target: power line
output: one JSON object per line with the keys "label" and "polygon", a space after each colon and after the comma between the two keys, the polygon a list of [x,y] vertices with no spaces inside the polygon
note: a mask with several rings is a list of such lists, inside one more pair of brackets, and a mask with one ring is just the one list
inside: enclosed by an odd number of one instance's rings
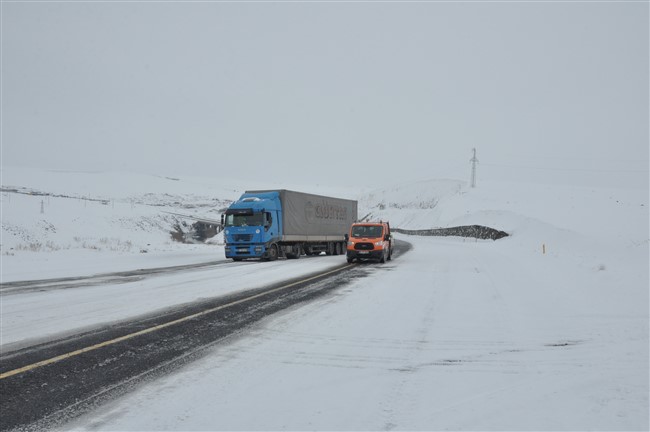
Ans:
{"label": "power line", "polygon": [[631,173],[647,173],[649,172],[646,168],[645,170],[641,169],[638,170],[634,169],[607,169],[585,168],[569,168],[547,167],[531,166],[517,165],[503,164],[483,163],[484,166],[500,167],[522,169],[550,170],[551,171],[572,171],[595,172],[610,172],[614,173],[618,172]]}

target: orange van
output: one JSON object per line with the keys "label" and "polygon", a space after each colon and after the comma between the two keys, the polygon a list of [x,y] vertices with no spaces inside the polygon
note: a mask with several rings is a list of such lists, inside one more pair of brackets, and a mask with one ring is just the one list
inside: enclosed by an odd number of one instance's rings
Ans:
{"label": "orange van", "polygon": [[346,236],[347,244],[346,254],[348,263],[352,263],[356,259],[357,261],[368,260],[376,260],[382,263],[392,258],[393,244],[393,240],[389,223],[382,221],[377,222],[357,222],[352,224],[349,232]]}

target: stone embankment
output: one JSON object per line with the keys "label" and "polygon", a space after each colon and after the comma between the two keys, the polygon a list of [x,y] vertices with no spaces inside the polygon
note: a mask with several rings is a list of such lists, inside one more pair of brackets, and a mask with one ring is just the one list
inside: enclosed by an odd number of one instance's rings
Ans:
{"label": "stone embankment", "polygon": [[468,237],[480,239],[485,239],[498,240],[509,235],[505,232],[488,227],[477,225],[471,225],[469,226],[463,226],[444,228],[429,229],[413,230],[409,230],[397,228],[392,228],[392,231],[408,235],[431,236],[453,236]]}

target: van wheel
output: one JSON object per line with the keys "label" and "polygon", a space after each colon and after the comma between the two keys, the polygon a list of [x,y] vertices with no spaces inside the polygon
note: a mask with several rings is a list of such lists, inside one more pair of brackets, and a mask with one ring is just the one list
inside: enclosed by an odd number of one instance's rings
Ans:
{"label": "van wheel", "polygon": [[386,262],[386,255],[384,251],[382,251],[382,254],[380,259],[379,262],[382,263],[382,264]]}

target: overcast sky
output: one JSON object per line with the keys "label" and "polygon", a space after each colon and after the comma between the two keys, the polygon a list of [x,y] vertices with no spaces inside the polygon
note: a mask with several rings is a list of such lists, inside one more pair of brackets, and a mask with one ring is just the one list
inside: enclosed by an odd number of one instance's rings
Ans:
{"label": "overcast sky", "polygon": [[507,174],[523,179],[592,173],[616,180],[631,175],[647,185],[649,152],[649,6],[647,2],[605,3],[574,2],[358,3],[65,2],[3,3],[2,7],[2,165],[90,171],[127,171],[165,175],[212,175],[297,182],[370,185],[430,178],[469,179],[471,148],[479,150],[479,179]]}

